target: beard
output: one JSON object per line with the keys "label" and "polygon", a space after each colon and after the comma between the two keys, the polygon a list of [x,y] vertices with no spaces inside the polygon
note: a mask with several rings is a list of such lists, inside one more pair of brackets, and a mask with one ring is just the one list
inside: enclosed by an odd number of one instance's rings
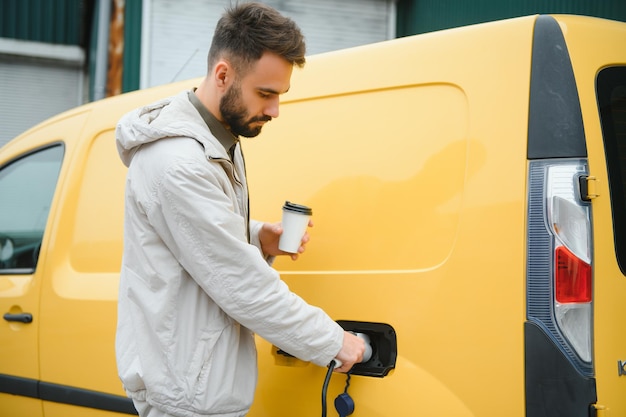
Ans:
{"label": "beard", "polygon": [[251,138],[257,136],[261,131],[263,125],[252,126],[253,123],[263,121],[271,121],[271,116],[255,116],[248,119],[248,114],[242,102],[241,93],[241,87],[237,84],[233,84],[221,99],[219,105],[219,109],[222,117],[234,135]]}

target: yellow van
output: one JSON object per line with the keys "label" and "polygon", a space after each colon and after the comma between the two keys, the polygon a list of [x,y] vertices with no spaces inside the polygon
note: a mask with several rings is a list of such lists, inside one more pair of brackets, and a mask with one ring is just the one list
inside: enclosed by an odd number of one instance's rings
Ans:
{"label": "yellow van", "polygon": [[[294,73],[291,90],[283,99],[280,118],[267,126],[260,139],[244,141],[254,218],[276,222],[286,199],[313,207],[316,218],[307,252],[296,262],[281,259],[274,264],[293,291],[327,311],[347,329],[369,335],[373,354],[369,361],[355,366],[350,377],[335,373],[326,384],[326,370],[298,360],[258,339],[260,380],[250,417],[312,417],[332,413],[335,397],[343,416],[351,399],[356,417],[403,416],[625,416],[626,412],[626,130],[626,24],[587,17],[542,15],[518,18],[421,35],[310,57],[305,69]],[[113,128],[123,112],[198,84],[192,80],[91,103],[38,125],[0,149],[0,309],[0,416],[105,416],[135,413],[117,378],[114,354],[117,291],[122,249],[123,193],[125,170],[116,153]]]}

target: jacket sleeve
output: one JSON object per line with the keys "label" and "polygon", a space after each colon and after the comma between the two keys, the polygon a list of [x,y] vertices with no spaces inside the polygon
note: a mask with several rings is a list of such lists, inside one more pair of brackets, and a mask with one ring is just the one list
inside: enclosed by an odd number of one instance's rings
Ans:
{"label": "jacket sleeve", "polygon": [[253,227],[256,245],[247,244],[244,219],[233,209],[233,202],[224,190],[229,184],[222,168],[217,163],[193,161],[181,162],[167,170],[155,191],[158,207],[151,214],[151,220],[168,246],[185,270],[220,308],[233,319],[280,348],[301,359],[325,366],[338,354],[343,342],[343,329],[322,310],[305,302],[301,297],[290,291],[261,253],[258,238],[259,222]]}
{"label": "jacket sleeve", "polygon": [[258,248],[259,252],[261,253],[265,260],[269,265],[272,265],[276,257],[269,255],[265,254],[262,249],[259,237],[259,233],[262,226],[263,226],[263,222],[258,221],[251,219],[250,222],[250,243]]}

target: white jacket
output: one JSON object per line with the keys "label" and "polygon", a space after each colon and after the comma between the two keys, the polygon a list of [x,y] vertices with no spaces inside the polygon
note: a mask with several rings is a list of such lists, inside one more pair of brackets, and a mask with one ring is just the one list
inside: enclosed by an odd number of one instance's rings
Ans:
{"label": "white jacket", "polygon": [[256,354],[253,331],[292,355],[325,367],[340,351],[344,331],[323,311],[306,303],[289,289],[261,252],[257,235],[262,223],[250,222],[250,244],[247,240],[248,195],[243,164],[239,149],[236,166],[230,161],[224,148],[212,134],[184,91],[178,95],[124,115],[117,127],[117,145],[122,160],[129,168],[127,177],[124,251],[120,282],[116,350],[119,375],[129,396],[148,403],[174,416],[244,416],[251,406],[257,378]]}

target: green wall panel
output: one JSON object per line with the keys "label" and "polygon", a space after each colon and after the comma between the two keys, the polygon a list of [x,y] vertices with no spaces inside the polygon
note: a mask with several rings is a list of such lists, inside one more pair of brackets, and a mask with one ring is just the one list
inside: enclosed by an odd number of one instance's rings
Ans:
{"label": "green wall panel", "polygon": [[90,1],[86,0],[0,0],[0,37],[57,44],[84,46],[87,30],[89,7]]}
{"label": "green wall panel", "polygon": [[126,1],[125,6],[124,44],[122,92],[138,90],[140,86],[140,70],[142,15],[142,2],[138,1]]}
{"label": "green wall panel", "polygon": [[626,0],[461,0],[398,0],[397,36],[404,36],[478,23],[526,15],[555,13],[584,15],[600,17],[621,21],[626,21]]}

